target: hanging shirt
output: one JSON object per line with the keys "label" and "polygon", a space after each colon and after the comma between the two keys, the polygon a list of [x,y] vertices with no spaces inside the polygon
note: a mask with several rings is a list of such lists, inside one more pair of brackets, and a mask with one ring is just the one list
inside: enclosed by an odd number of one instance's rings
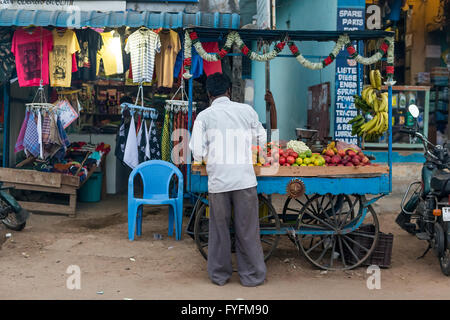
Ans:
{"label": "hanging shirt", "polygon": [[123,62],[121,40],[119,33],[115,31],[101,33],[102,40],[103,42],[103,46],[100,50],[97,55],[97,75],[99,72],[99,68],[100,62],[102,59],[105,73],[106,77],[107,76],[124,73],[123,66]]}
{"label": "hanging shirt", "polygon": [[15,63],[14,56],[11,51],[12,43],[12,33],[10,29],[6,28],[2,28],[0,31],[0,83],[9,80],[13,72],[15,67]]}
{"label": "hanging shirt", "polygon": [[[203,60],[196,50],[192,46],[191,51],[191,67],[190,72],[192,75],[194,79],[199,78],[203,73]],[[177,56],[174,68],[174,74],[175,78],[178,78],[182,76],[182,75],[185,71],[183,67],[183,50],[180,50]]]}
{"label": "hanging shirt", "polygon": [[161,48],[160,53],[156,53],[156,75],[158,83],[158,87],[163,87],[172,88],[173,84],[174,72],[173,74],[176,58],[178,53],[181,49],[181,44],[180,39],[177,32],[170,30],[163,30],[159,32],[161,44]]}
{"label": "hanging shirt", "polygon": [[[255,187],[257,183],[252,162],[252,153],[251,146],[257,138],[261,146],[266,144],[266,132],[259,121],[256,111],[249,105],[233,102],[227,97],[221,97],[214,100],[209,108],[199,113],[194,123],[192,135],[189,146],[193,154],[194,160],[200,162],[206,157],[206,168],[208,175],[208,192],[215,193],[225,192]],[[239,136],[236,144],[234,136]]]}
{"label": "hanging shirt", "polygon": [[50,53],[50,58],[49,62],[50,66],[50,84],[54,87],[71,87],[72,71],[72,56],[75,52],[79,52],[80,50],[79,44],[76,35],[74,31],[67,29],[55,29],[52,31],[53,37],[53,49]]}
{"label": "hanging shirt", "polygon": [[92,80],[96,80],[97,68],[97,52],[101,49],[103,45],[103,41],[101,35],[97,32],[89,28],[86,29],[76,30],[76,35],[78,39],[80,50],[77,56],[78,64],[78,72],[74,75],[76,79],[81,80],[87,81]]}
{"label": "hanging shirt", "polygon": [[[210,62],[204,59],[203,64],[203,68],[206,75],[207,76],[208,76],[215,73],[222,73],[222,68],[221,61],[214,61]],[[218,44],[217,42],[206,42],[202,43],[204,50],[208,53],[219,53],[219,49]]]}
{"label": "hanging shirt", "polygon": [[37,27],[33,29],[19,29],[14,32],[11,50],[15,57],[19,85],[20,87],[31,86],[39,86],[41,78],[43,81],[43,85],[49,84],[49,53],[53,47],[53,37],[50,31],[41,27]]}
{"label": "hanging shirt", "polygon": [[131,57],[132,71],[133,82],[151,82],[153,78],[154,65],[156,52],[160,52],[161,44],[159,35],[148,29],[140,29],[129,35],[125,48],[125,52],[130,53]]}
{"label": "hanging shirt", "polygon": [[136,133],[134,118],[134,116],[132,115],[126,143],[125,148],[124,157],[124,161],[129,167],[133,169],[139,164],[138,155],[138,147]]}

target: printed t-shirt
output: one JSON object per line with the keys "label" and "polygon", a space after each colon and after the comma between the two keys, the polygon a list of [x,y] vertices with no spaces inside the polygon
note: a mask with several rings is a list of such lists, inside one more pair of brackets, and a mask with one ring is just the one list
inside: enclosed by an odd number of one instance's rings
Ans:
{"label": "printed t-shirt", "polygon": [[173,85],[174,72],[174,67],[176,59],[178,53],[181,49],[181,43],[177,32],[170,30],[163,30],[159,32],[161,44],[161,52],[156,54],[156,75],[158,83],[158,87],[166,87],[171,88]]}
{"label": "printed t-shirt", "polygon": [[160,38],[158,34],[148,29],[140,29],[129,35],[125,48],[125,52],[131,55],[132,72],[133,82],[151,82],[153,78],[154,65],[155,61],[155,53],[160,51],[161,45]]}
{"label": "printed t-shirt", "polygon": [[[204,59],[203,64],[203,68],[206,75],[207,76],[208,76],[215,73],[222,73],[222,68],[221,61],[214,61],[210,62]],[[202,43],[204,50],[208,53],[218,53],[219,51],[218,43],[216,42],[206,42]]]}
{"label": "printed t-shirt", "polygon": [[96,80],[97,66],[97,52],[102,48],[103,44],[102,38],[100,34],[92,29],[88,28],[88,29],[77,30],[76,33],[79,42],[80,50],[77,57],[78,59],[78,71],[75,76],[77,79],[86,81],[91,80]]}
{"label": "printed t-shirt", "polygon": [[103,60],[103,64],[105,75],[109,76],[110,75],[119,74],[123,73],[123,63],[121,41],[120,35],[116,31],[107,32],[101,33],[102,40],[103,42],[103,46],[100,50],[97,55],[97,75],[99,72],[100,60]]}
{"label": "printed t-shirt", "polygon": [[53,29],[53,49],[50,53],[50,58],[49,62],[50,66],[50,82],[52,87],[71,87],[72,71],[72,54],[80,50],[80,49],[76,35],[74,31],[67,29],[63,30]]}
{"label": "printed t-shirt", "polygon": [[43,85],[49,84],[49,51],[51,51],[53,47],[53,37],[50,31],[41,27],[39,27],[32,29],[19,29],[15,31],[13,38],[11,50],[15,57],[18,79],[20,87],[31,86],[39,86],[41,78],[43,81]]}

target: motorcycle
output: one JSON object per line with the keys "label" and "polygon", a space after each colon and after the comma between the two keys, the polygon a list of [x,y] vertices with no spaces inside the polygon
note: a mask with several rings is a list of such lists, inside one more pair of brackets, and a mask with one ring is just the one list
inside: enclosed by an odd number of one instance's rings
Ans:
{"label": "motorcycle", "polygon": [[29,216],[29,212],[20,206],[19,204],[13,196],[6,191],[12,188],[10,187],[2,187],[2,183],[0,181],[0,221],[9,229],[16,231],[20,231],[24,229],[26,225],[26,221]]}
{"label": "motorcycle", "polygon": [[[411,183],[405,193],[401,202],[401,213],[396,217],[396,222],[401,228],[420,239],[428,242],[428,246],[423,255],[418,258],[423,258],[432,248],[439,259],[441,270],[446,276],[450,276],[450,173],[450,160],[449,151],[446,145],[434,145],[423,135],[418,130],[417,120],[412,128],[404,128],[400,129],[400,133],[405,133],[422,141],[424,146],[425,162],[422,168],[421,181],[416,181]],[[408,109],[412,116],[417,119],[419,111],[416,105],[410,105]],[[408,202],[406,200],[412,189]]]}

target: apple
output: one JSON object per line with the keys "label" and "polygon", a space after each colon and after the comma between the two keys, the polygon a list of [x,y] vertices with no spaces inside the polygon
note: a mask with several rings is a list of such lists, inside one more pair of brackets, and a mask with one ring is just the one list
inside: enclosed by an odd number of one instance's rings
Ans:
{"label": "apple", "polygon": [[347,150],[347,155],[351,156],[352,157],[356,155],[356,153],[352,150]]}
{"label": "apple", "polygon": [[292,166],[288,163],[284,163],[286,164],[283,164],[283,166]]}
{"label": "apple", "polygon": [[324,156],[324,159],[326,163],[330,163],[331,161],[331,157],[327,156]]}
{"label": "apple", "polygon": [[353,166],[353,163],[350,161],[346,163],[345,166]]}
{"label": "apple", "polygon": [[336,164],[340,163],[341,159],[342,158],[338,155],[334,155],[331,160],[332,162],[332,163]]}
{"label": "apple", "polygon": [[336,165],[338,166],[344,166],[344,164],[343,163],[339,163],[339,164]]}
{"label": "apple", "polygon": [[279,161],[280,165],[284,165],[286,162],[286,158],[282,156],[280,156]]}
{"label": "apple", "polygon": [[293,151],[293,152],[290,153],[290,156],[294,157],[296,160],[299,156],[298,153],[297,153]]}
{"label": "apple", "polygon": [[327,156],[332,157],[335,155],[333,150],[329,149],[325,152],[326,157]]}
{"label": "apple", "polygon": [[356,166],[357,166],[361,163],[360,162],[359,158],[355,157],[352,159],[353,164]]}
{"label": "apple", "polygon": [[291,165],[295,163],[296,160],[297,159],[292,156],[288,156],[286,159],[287,163]]}
{"label": "apple", "polygon": [[365,164],[369,163],[370,162],[368,157],[366,156],[364,156],[361,160],[362,163]]}
{"label": "apple", "polygon": [[346,154],[345,150],[342,150],[342,149],[338,151],[338,155],[342,158],[346,156]]}

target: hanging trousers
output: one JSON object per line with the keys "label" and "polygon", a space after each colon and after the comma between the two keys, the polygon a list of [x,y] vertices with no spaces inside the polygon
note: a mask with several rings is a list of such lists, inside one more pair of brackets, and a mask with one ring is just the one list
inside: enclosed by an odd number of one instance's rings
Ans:
{"label": "hanging trousers", "polygon": [[234,210],[234,227],[236,239],[235,246],[239,277],[242,285],[247,286],[257,286],[264,282],[266,274],[266,267],[260,239],[259,216],[258,196],[257,195],[256,186],[251,188],[221,193],[209,193],[210,218],[209,223],[208,254],[207,264],[209,277],[213,283],[220,285],[224,285],[232,275],[231,245],[230,236],[230,226],[232,206]]}

